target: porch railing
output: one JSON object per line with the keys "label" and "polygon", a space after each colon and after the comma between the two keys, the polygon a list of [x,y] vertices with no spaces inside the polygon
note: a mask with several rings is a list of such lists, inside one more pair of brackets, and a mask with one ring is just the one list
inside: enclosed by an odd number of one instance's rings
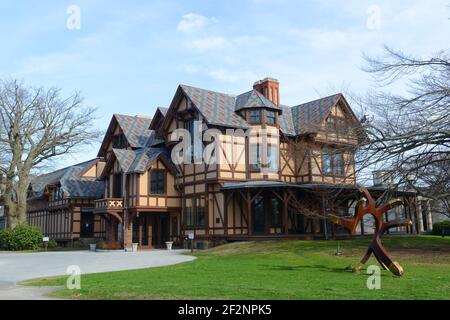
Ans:
{"label": "porch railing", "polygon": [[124,206],[124,202],[123,198],[104,198],[106,199],[95,200],[94,202],[95,206],[95,210],[122,210]]}

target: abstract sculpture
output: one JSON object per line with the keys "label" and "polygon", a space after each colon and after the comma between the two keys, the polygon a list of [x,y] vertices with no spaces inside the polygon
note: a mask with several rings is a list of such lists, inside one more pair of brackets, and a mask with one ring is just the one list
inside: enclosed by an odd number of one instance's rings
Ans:
{"label": "abstract sculpture", "polygon": [[376,259],[385,270],[390,270],[395,276],[402,276],[403,272],[403,269],[399,263],[391,259],[381,243],[381,237],[390,228],[413,225],[411,220],[395,220],[388,222],[383,222],[383,214],[389,210],[403,204],[403,200],[399,199],[392,200],[385,204],[377,207],[375,201],[370,194],[367,189],[361,187],[360,190],[365,196],[357,202],[355,210],[355,216],[351,219],[342,218],[334,215],[327,215],[327,218],[331,221],[342,226],[349,231],[350,234],[354,234],[358,224],[366,214],[370,214],[374,217],[375,223],[375,236],[366,253],[357,266],[353,269],[353,273],[359,271],[363,265],[367,262],[373,252]]}

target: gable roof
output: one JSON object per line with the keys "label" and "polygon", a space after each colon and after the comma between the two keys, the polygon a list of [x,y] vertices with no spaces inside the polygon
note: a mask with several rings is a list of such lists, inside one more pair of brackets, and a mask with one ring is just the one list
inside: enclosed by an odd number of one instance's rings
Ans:
{"label": "gable roof", "polygon": [[235,108],[236,96],[212,91],[184,85],[180,85],[180,87],[185,94],[198,110],[209,124],[234,128],[241,128],[245,129],[249,127],[245,120],[235,113]]}
{"label": "gable roof", "polygon": [[157,130],[162,123],[167,113],[168,109],[169,108],[162,107],[158,107],[153,117],[149,126],[149,129],[153,130]]}
{"label": "gable roof", "polygon": [[117,160],[122,171],[127,174],[136,173],[144,173],[158,158],[162,158],[163,160],[169,168],[168,169],[174,172],[175,168],[174,166],[170,165],[170,161],[167,160],[170,159],[168,150],[165,148],[156,148],[149,147],[135,150],[113,149],[113,152]]}
{"label": "gable roof", "polygon": [[164,107],[158,107],[157,110],[164,116],[167,114],[168,108]]}
{"label": "gable roof", "polygon": [[99,150],[98,157],[105,157],[106,149],[112,138],[116,126],[118,125],[123,132],[127,141],[132,148],[140,148],[161,143],[163,141],[157,139],[154,130],[149,129],[152,119],[148,117],[138,116],[133,116],[118,114],[114,114],[112,118]]}
{"label": "gable roof", "polygon": [[149,130],[150,124],[152,119],[150,118],[139,116],[132,116],[117,114],[114,115],[128,142],[132,148],[137,148],[146,146],[149,139],[152,133],[152,130]]}
{"label": "gable roof", "polygon": [[[238,128],[247,129],[251,126],[235,111],[256,107],[275,109],[280,111],[280,129],[283,134],[291,137],[300,135],[317,133],[328,114],[337,103],[342,100],[352,116],[356,119],[356,117],[348,105],[343,95],[340,93],[298,105],[291,107],[284,105],[278,106],[268,99],[257,90],[252,90],[236,96],[180,84],[178,88],[169,110],[170,111],[182,97],[182,93],[191,101],[193,105],[204,118],[206,123],[231,128]],[[167,126],[169,117],[165,117],[163,126]]]}
{"label": "gable roof", "polygon": [[278,110],[282,109],[276,105],[259,92],[256,90],[251,90],[236,97],[235,108],[236,111],[249,108],[262,107]]}
{"label": "gable roof", "polygon": [[42,197],[47,187],[51,185],[61,185],[66,197],[88,197],[99,198],[102,196],[104,189],[104,183],[95,179],[97,178],[86,178],[82,177],[83,173],[97,163],[100,159],[94,159],[71,166],[46,174],[36,176],[31,179],[30,186],[32,193],[32,198]]}
{"label": "gable roof", "polygon": [[292,118],[296,135],[306,134],[311,133],[317,133],[321,125],[326,117],[342,96],[342,94],[337,94],[302,104],[295,106],[291,108]]}

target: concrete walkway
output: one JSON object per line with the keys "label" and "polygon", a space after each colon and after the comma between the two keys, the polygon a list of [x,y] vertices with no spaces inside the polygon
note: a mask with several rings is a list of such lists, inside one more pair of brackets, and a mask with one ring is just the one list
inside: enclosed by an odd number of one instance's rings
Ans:
{"label": "concrete walkway", "polygon": [[194,257],[181,254],[187,250],[175,250],[171,251],[163,250],[153,250],[149,251],[142,251],[134,253],[130,252],[100,252],[78,251],[36,253],[0,253],[0,300],[17,299],[23,300],[36,299],[49,299],[44,295],[56,289],[54,288],[41,288],[17,286],[15,283],[36,278],[65,275],[69,266],[78,266],[83,274],[138,269],[171,265],[193,260],[196,258]]}

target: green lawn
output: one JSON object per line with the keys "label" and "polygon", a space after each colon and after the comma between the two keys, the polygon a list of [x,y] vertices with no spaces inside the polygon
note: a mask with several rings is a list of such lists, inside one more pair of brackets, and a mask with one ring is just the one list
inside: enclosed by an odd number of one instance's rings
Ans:
{"label": "green lawn", "polygon": [[[406,272],[402,278],[393,277],[389,271],[382,271],[381,290],[367,290],[366,283],[368,276],[365,268],[357,275],[343,269],[357,263],[367,247],[370,239],[358,239],[339,242],[343,255],[335,256],[337,241],[277,241],[234,243],[195,253],[198,258],[193,261],[173,266],[138,270],[85,275],[81,279],[81,290],[72,291],[65,289],[55,292],[55,296],[82,299],[450,299],[450,239],[430,236],[419,237],[398,237],[384,238],[384,243],[396,260],[400,262]],[[26,285],[45,286],[64,286],[66,278],[38,279]],[[375,260],[371,259],[368,264],[376,264]]]}

